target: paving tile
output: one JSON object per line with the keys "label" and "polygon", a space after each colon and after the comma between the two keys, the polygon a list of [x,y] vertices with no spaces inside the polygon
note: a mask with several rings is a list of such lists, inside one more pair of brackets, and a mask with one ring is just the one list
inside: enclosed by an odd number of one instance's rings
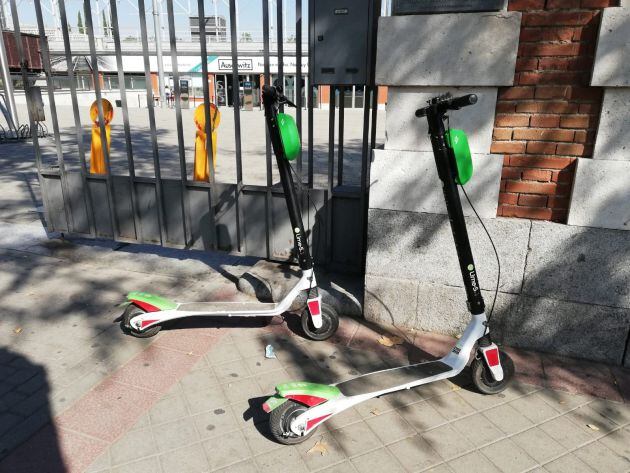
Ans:
{"label": "paving tile", "polygon": [[245,438],[247,445],[254,456],[273,450],[285,448],[274,440],[273,441],[268,424],[267,422],[255,425],[249,423],[241,430]]}
{"label": "paving tile", "polygon": [[560,413],[565,413],[578,407],[593,401],[594,397],[578,394],[567,393],[562,391],[555,391],[551,389],[544,389],[537,392],[538,396],[540,397],[553,408]]}
{"label": "paving tile", "polygon": [[587,405],[593,410],[611,420],[616,424],[622,426],[630,423],[630,403],[626,403],[604,400],[596,400]]}
{"label": "paving tile", "polygon": [[198,369],[200,370],[191,371],[186,374],[180,379],[178,384],[180,385],[181,389],[184,393],[192,393],[200,391],[205,391],[211,389],[219,384],[219,380],[212,369]]}
{"label": "paving tile", "polygon": [[495,395],[488,395],[482,394],[470,388],[464,388],[459,391],[460,396],[468,403],[474,407],[478,411],[489,409],[506,403],[510,400],[502,393]]}
{"label": "paving tile", "polygon": [[290,381],[290,378],[287,372],[283,369],[277,370],[261,374],[255,375],[254,378],[264,393],[273,394],[277,385]]}
{"label": "paving tile", "polygon": [[133,386],[164,393],[184,375],[189,371],[198,360],[198,356],[193,356],[159,347],[150,346],[146,350],[140,353],[124,366],[113,374],[110,379]]}
{"label": "paving tile", "polygon": [[213,368],[219,383],[223,384],[229,382],[249,377],[251,374],[244,359],[237,360],[220,365],[215,365]]}
{"label": "paving tile", "polygon": [[161,453],[188,445],[198,441],[199,437],[192,422],[185,418],[151,427],[157,444],[158,450]]}
{"label": "paving tile", "polygon": [[208,460],[201,443],[194,443],[159,455],[159,461],[162,467],[162,471],[166,473],[176,472],[179,473],[204,473],[208,471]]}
{"label": "paving tile", "polygon": [[546,378],[543,366],[542,358],[539,353],[506,347],[505,350],[510,356],[514,362],[515,368],[515,379],[519,381],[539,386],[543,386]]}
{"label": "paving tile", "polygon": [[499,430],[496,426],[481,413],[478,413],[456,421],[452,423],[452,426],[477,448],[478,448],[503,438],[505,434]]}
{"label": "paving tile", "polygon": [[384,396],[379,398],[372,398],[365,401],[354,406],[354,409],[365,419],[374,417],[375,415],[379,415],[393,410],[393,407],[386,401]]}
{"label": "paving tile", "polygon": [[454,473],[454,470],[446,463],[442,463],[437,465],[436,465],[426,470],[423,470],[423,472],[430,473]]}
{"label": "paving tile", "polygon": [[514,472],[527,470],[536,466],[536,462],[510,439],[504,439],[481,449],[481,452],[496,466],[503,472]]}
{"label": "paving tile", "polygon": [[617,430],[601,438],[599,441],[604,445],[619,455],[626,458],[630,458],[630,429],[626,428]]}
{"label": "paving tile", "polygon": [[618,425],[603,415],[591,408],[590,404],[579,407],[565,415],[568,419],[578,425],[580,429],[593,439],[602,437],[604,435],[616,429]]}
{"label": "paving tile", "polygon": [[[345,460],[346,456],[343,450],[330,432],[322,431],[317,433],[303,443],[296,445],[296,447],[309,470],[314,471],[336,464]],[[327,453],[323,454],[317,451],[309,451],[315,446],[318,441],[324,444]]]}
{"label": "paving tile", "polygon": [[246,365],[249,372],[254,375],[258,375],[272,371],[282,369],[281,363],[276,359],[269,359],[265,358],[264,353],[254,357],[246,358],[244,361]]}
{"label": "paving tile", "polygon": [[319,471],[318,473],[349,473],[357,471],[354,466],[350,461],[345,461],[332,466]]}
{"label": "paving tile", "polygon": [[225,395],[221,386],[217,385],[203,390],[195,390],[190,393],[187,389],[182,395],[182,396],[189,412],[194,415],[203,412],[211,411],[215,409],[227,406],[229,402]]}
{"label": "paving tile", "polygon": [[431,430],[422,434],[424,439],[444,460],[448,460],[452,458],[463,454],[473,449],[473,444],[467,440],[464,436],[454,429],[452,425],[447,424]]}
{"label": "paving tile", "polygon": [[432,406],[426,401],[422,401],[422,402],[403,407],[397,410],[400,415],[418,432],[421,433],[443,424],[448,421]]}
{"label": "paving tile", "polygon": [[243,432],[236,430],[231,432],[223,434],[217,439],[204,440],[202,444],[208,459],[208,465],[211,470],[221,468],[250,458],[251,454],[247,446]]}
{"label": "paving tile", "polygon": [[574,455],[595,470],[613,473],[620,472],[618,473],[630,471],[630,458],[620,456],[612,450],[606,447],[603,443],[596,441],[584,446],[573,452]]}
{"label": "paving tile", "polygon": [[502,431],[506,434],[509,435],[522,431],[533,426],[533,423],[509,404],[504,404],[485,411],[484,410],[484,415]]}
{"label": "paving tile", "polygon": [[214,471],[217,472],[234,473],[258,473],[258,468],[254,460],[248,460],[233,464],[223,468]]}
{"label": "paving tile", "polygon": [[351,462],[359,473],[372,473],[376,471],[381,472],[387,471],[389,473],[404,473],[404,469],[397,460],[387,448],[381,448],[366,454],[352,458]]}
{"label": "paving tile", "polygon": [[544,464],[543,466],[545,470],[550,473],[591,473],[595,471],[602,471],[600,470],[594,470],[580,460],[573,454],[570,453],[551,462]]}
{"label": "paving tile", "polygon": [[254,378],[246,378],[221,385],[223,392],[227,399],[232,402],[259,397],[264,394]]}
{"label": "paving tile", "polygon": [[501,471],[479,451],[475,451],[448,462],[449,467],[456,473],[468,473],[472,472],[479,473],[498,473]]}
{"label": "paving tile", "polygon": [[78,401],[70,408],[57,417],[56,422],[58,426],[74,430],[108,442],[112,442],[132,427],[146,406],[150,405],[158,399],[158,393],[150,392],[113,381],[110,378],[100,384]]}
{"label": "paving tile", "polygon": [[361,454],[381,446],[381,442],[368,426],[365,422],[359,422],[347,426],[337,430],[333,430],[332,434],[348,457]]}
{"label": "paving tile", "polygon": [[237,360],[242,358],[241,354],[238,351],[235,346],[228,337],[224,337],[217,341],[216,341],[204,356],[208,364],[213,366]]}
{"label": "paving tile", "polygon": [[216,437],[238,429],[241,423],[234,417],[230,407],[223,407],[199,414],[187,419],[187,422],[193,423],[201,439]]}
{"label": "paving tile", "polygon": [[188,409],[183,397],[180,393],[173,395],[169,395],[162,398],[153,405],[149,412],[150,420],[152,424],[156,425],[158,424],[172,421],[188,415]]}
{"label": "paving tile", "polygon": [[156,453],[156,444],[152,434],[151,427],[129,431],[122,437],[110,446],[109,450],[110,454],[110,459],[112,466],[116,466],[122,464],[131,462],[139,458],[147,457]]}
{"label": "paving tile", "polygon": [[111,464],[110,460],[109,449],[108,449],[94,460],[85,471],[84,473],[97,473],[107,471],[108,473],[111,468]]}
{"label": "paving tile", "polygon": [[516,444],[531,457],[539,463],[544,463],[567,452],[566,449],[542,430],[536,427],[511,437],[512,441]]}
{"label": "paving tile", "polygon": [[415,435],[416,433],[415,429],[410,426],[398,412],[394,411],[384,413],[364,420],[384,445],[392,443],[404,438]]}
{"label": "paving tile", "polygon": [[586,433],[580,429],[566,417],[559,417],[539,425],[538,427],[559,443],[569,450],[576,448],[591,440],[591,437]]}
{"label": "paving tile", "polygon": [[415,387],[411,389],[406,389],[389,394],[383,397],[385,401],[392,405],[392,407],[397,408],[403,407],[412,404],[419,402],[423,400],[423,398],[420,393]]}
{"label": "paving tile", "polygon": [[415,471],[429,468],[443,462],[439,454],[419,435],[406,438],[387,447],[389,450],[399,461],[407,471]]}
{"label": "paving tile", "polygon": [[449,421],[452,421],[470,414],[476,410],[456,391],[452,391],[432,398],[426,401],[437,410],[443,417]]}
{"label": "paving tile", "polygon": [[158,457],[149,457],[151,458],[146,458],[122,465],[115,467],[110,470],[109,469],[110,473],[154,473],[159,470],[159,464]]}
{"label": "paving tile", "polygon": [[162,335],[160,338],[155,341],[153,345],[178,351],[187,354],[203,356],[216,341],[213,337],[204,336],[195,330],[187,329],[182,330],[170,330]]}
{"label": "paving tile", "polygon": [[558,411],[554,409],[536,393],[533,393],[517,399],[508,403],[508,405],[515,409],[526,418],[535,424],[538,424],[546,421],[558,415]]}
{"label": "paving tile", "polygon": [[272,473],[288,471],[289,472],[307,472],[308,468],[302,459],[296,447],[292,446],[286,446],[282,449],[276,450],[258,455],[255,460],[260,472],[267,472]]}

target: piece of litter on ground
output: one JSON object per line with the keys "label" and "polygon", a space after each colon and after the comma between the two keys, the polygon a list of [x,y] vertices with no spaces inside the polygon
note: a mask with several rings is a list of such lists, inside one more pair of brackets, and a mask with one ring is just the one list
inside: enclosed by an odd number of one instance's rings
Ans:
{"label": "piece of litter on ground", "polygon": [[379,344],[380,344],[387,347],[391,347],[395,345],[401,345],[404,341],[402,337],[397,336],[393,336],[389,337],[384,335],[380,335],[382,336],[377,340]]}
{"label": "piece of litter on ground", "polygon": [[377,416],[381,414],[379,410],[376,408],[375,408],[370,411],[370,412],[372,415]]}
{"label": "piece of litter on ground", "polygon": [[323,437],[319,437],[321,438],[307,451],[307,455],[308,454],[320,453],[321,456],[328,454],[328,447],[327,443],[323,440]]}
{"label": "piece of litter on ground", "polygon": [[600,429],[596,425],[590,424],[586,424],[586,426],[590,429],[595,431],[599,431]]}
{"label": "piece of litter on ground", "polygon": [[275,359],[276,357],[276,355],[273,346],[270,344],[268,344],[265,349],[265,358],[270,359]]}
{"label": "piece of litter on ground", "polygon": [[193,352],[191,351],[187,353],[188,356],[192,356],[193,354]]}
{"label": "piece of litter on ground", "polygon": [[17,334],[21,333],[23,329],[20,327],[18,327],[14,329],[14,333]]}

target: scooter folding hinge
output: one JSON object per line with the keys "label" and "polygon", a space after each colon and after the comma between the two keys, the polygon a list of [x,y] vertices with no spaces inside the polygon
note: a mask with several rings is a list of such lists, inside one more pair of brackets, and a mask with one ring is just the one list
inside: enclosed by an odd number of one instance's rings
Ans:
{"label": "scooter folding hinge", "polygon": [[307,299],[307,305],[314,327],[318,329],[322,327],[323,324],[321,310],[321,302],[322,298],[321,295],[315,296],[317,297]]}
{"label": "scooter folding hinge", "polygon": [[491,343],[491,344],[485,347],[479,347],[479,351],[480,351],[483,357],[485,362],[491,373],[493,378],[497,381],[502,381],[504,377],[504,373],[501,364],[500,360],[500,356],[498,347],[495,343]]}

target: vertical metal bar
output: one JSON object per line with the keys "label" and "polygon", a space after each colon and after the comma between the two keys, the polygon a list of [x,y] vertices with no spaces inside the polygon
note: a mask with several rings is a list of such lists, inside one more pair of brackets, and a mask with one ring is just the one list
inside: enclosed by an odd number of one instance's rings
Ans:
{"label": "vertical metal bar", "polygon": [[58,0],[61,27],[62,31],[67,72],[70,84],[70,88],[78,150],[81,167],[81,174],[84,191],[83,195],[86,207],[90,236],[96,236],[96,228],[93,203],[91,192],[87,178],[88,174],[83,139],[83,132],[80,117],[77,96],[77,91],[74,76],[74,65],[72,59],[67,19],[66,15],[65,0]]}
{"label": "vertical metal bar", "polygon": [[[265,218],[266,224],[266,250],[267,258],[271,258],[271,239],[270,234],[272,227],[272,195],[271,188],[273,184],[272,175],[272,168],[271,147],[270,142],[269,131],[265,126],[266,130],[265,136],[266,140],[266,185],[265,204],[266,214]],[[271,86],[270,62],[269,49],[270,51],[269,4],[269,0],[263,0],[263,39],[264,61],[264,78],[265,84]]]}
{"label": "vertical metal bar", "polygon": [[135,235],[137,240],[143,241],[142,229],[137,201],[137,195],[135,185],[135,168],[131,136],[124,70],[123,66],[117,7],[117,2],[113,0],[109,2],[110,6],[111,20],[111,30],[114,42],[119,86],[121,101],[123,118],[123,122],[129,178],[130,193],[133,215],[133,222]]}
{"label": "vertical metal bar", "polygon": [[329,135],[328,164],[326,217],[327,221],[326,230],[326,261],[330,262],[332,258],[332,195],[334,179],[334,158],[335,136],[335,119],[336,97],[336,86],[330,84],[330,98],[329,121]]}
{"label": "vertical metal bar", "polygon": [[[47,199],[47,195],[41,174],[42,167],[41,154],[38,137],[38,130],[35,123],[29,102],[29,95],[30,87],[26,67],[26,60],[24,55],[24,51],[17,9],[16,0],[10,0],[10,7],[14,30],[14,35],[18,56],[20,61],[20,65],[22,80],[24,85],[25,97],[27,101],[27,106],[29,121],[34,149],[36,166],[44,205],[45,211],[47,214],[49,207]],[[46,221],[50,223],[50,216],[46,214]]]}
{"label": "vertical metal bar", "polygon": [[[232,63],[233,105],[234,118],[235,142],[236,176],[237,180],[236,199],[236,204],[238,209],[239,196],[243,186],[242,167],[241,134],[240,107],[240,86],[238,72],[238,61],[237,36],[238,32],[236,0],[230,0],[229,5],[231,41]],[[240,219],[237,217],[237,239],[239,251],[241,247],[241,232]]]}
{"label": "vertical metal bar", "polygon": [[[276,0],[277,7],[276,12],[277,38],[277,56],[278,66],[277,77],[284,90],[285,83],[284,85],[283,57],[283,0]],[[279,111],[284,113],[284,105],[280,103]]]}
{"label": "vertical metal bar", "polygon": [[163,194],[157,137],[155,118],[154,101],[153,96],[149,57],[147,30],[146,21],[146,10],[144,0],[138,0],[138,7],[140,19],[140,25],[144,67],[145,75],[145,82],[147,98],[147,103],[151,136],[153,154],[156,196],[158,215],[158,220],[160,235],[160,241],[163,246],[166,242],[166,232],[164,224],[163,199]]}
{"label": "vertical metal bar", "polygon": [[309,52],[308,61],[308,67],[309,73],[308,77],[307,98],[308,131],[307,129],[308,141],[308,148],[307,152],[308,158],[308,185],[309,189],[313,189],[313,170],[314,166],[313,139],[313,85],[310,80],[314,76],[313,71],[313,55],[314,33],[314,6],[315,0],[309,0],[309,11],[308,16],[309,20],[308,35]]}
{"label": "vertical metal bar", "polygon": [[213,148],[210,109],[210,100],[209,96],[207,55],[205,9],[204,0],[198,0],[199,31],[200,39],[200,47],[202,71],[202,82],[203,88],[206,142],[206,157],[208,164],[210,188],[208,195],[209,213],[209,218],[211,225],[213,238],[211,244],[211,249],[216,249],[216,223],[214,203],[215,178],[214,171],[214,162],[213,158],[214,154]]}
{"label": "vertical metal bar", "polygon": [[338,129],[338,133],[337,172],[337,185],[342,187],[343,183],[343,177],[344,159],[343,155],[344,133],[344,119],[345,101],[345,97],[346,87],[342,86],[340,89],[339,118]]}
{"label": "vertical metal bar", "polygon": [[40,42],[41,55],[45,73],[47,86],[47,90],[51,113],[58,165],[59,165],[62,194],[65,214],[69,232],[75,232],[74,218],[70,204],[69,190],[67,180],[64,157],[61,142],[52,76],[49,49],[45,32],[42,12],[40,0],[35,0],[34,4]]}
{"label": "vertical metal bar", "polygon": [[90,0],[84,0],[84,11],[90,51],[92,74],[96,99],[101,140],[102,144],[101,146],[106,166],[106,173],[105,177],[106,181],[108,206],[114,239],[118,240],[120,236],[118,223],[115,208],[113,182],[111,176],[110,156],[107,144],[107,139],[102,101],[98,63],[96,52]]}
{"label": "vertical metal bar", "polygon": [[[376,56],[377,28],[380,11],[381,0],[370,0],[369,6],[372,10],[372,24],[369,31],[368,38],[369,57],[368,70],[368,85],[367,83],[364,92],[363,135],[362,158],[360,180],[360,201],[362,225],[362,240],[361,244],[362,250],[362,265],[361,270],[364,271],[366,262],[367,246],[368,208],[369,198],[368,194],[370,181],[370,154],[371,150],[368,146],[368,132],[370,108],[370,103],[378,103],[377,90],[374,83]],[[372,115],[373,113],[373,135],[376,131],[376,107],[373,106]]]}
{"label": "vertical metal bar", "polygon": [[0,23],[0,69],[2,69],[2,78],[4,91],[6,100],[5,104],[9,114],[10,119],[7,124],[11,132],[17,136],[19,125],[19,119],[15,102],[13,84],[11,78],[9,65],[7,55],[7,51],[5,46],[3,33],[5,29],[5,21],[3,13],[3,4],[4,0],[0,0]]}
{"label": "vertical metal bar", "polygon": [[[296,98],[295,102],[297,107],[296,114],[296,120],[299,136],[302,137],[302,108],[303,104],[302,99],[302,59],[302,0],[296,0],[296,79],[295,77],[296,85]],[[300,150],[297,161],[297,172],[300,179],[300,185],[302,182],[302,144],[300,139]]]}
{"label": "vertical metal bar", "polygon": [[180,96],[180,90],[178,66],[176,38],[175,21],[173,0],[167,0],[167,9],[171,62],[171,68],[173,76],[176,117],[177,134],[178,142],[178,150],[180,165],[181,193],[182,205],[182,222],[185,246],[189,246],[189,242],[187,229],[187,173],[184,138]]}

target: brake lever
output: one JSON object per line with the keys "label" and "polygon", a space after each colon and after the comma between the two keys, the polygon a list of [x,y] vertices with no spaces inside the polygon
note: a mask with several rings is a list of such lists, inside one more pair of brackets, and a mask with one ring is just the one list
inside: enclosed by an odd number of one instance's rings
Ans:
{"label": "brake lever", "polygon": [[294,103],[289,100],[284,96],[282,96],[282,101],[280,102],[294,108],[298,108],[297,107]]}

